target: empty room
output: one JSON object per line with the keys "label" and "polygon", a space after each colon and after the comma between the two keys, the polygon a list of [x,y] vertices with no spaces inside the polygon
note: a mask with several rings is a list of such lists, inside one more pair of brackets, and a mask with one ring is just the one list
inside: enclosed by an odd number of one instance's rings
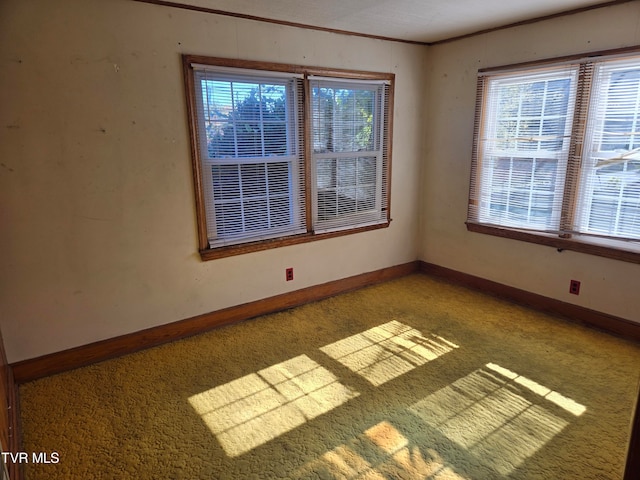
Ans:
{"label": "empty room", "polygon": [[36,479],[625,479],[640,479],[640,420],[636,412],[640,381],[640,1],[632,1],[307,0],[0,0],[0,408],[1,478]]}

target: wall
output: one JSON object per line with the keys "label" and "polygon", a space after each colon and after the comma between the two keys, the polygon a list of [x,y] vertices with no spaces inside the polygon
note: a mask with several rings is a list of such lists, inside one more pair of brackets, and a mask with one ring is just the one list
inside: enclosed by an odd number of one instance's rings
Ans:
{"label": "wall", "polygon": [[[423,155],[421,110],[423,98],[425,47],[306,30],[122,0],[3,0],[0,4],[0,210],[3,233],[0,237],[0,318],[10,363],[298,289],[415,260],[418,256],[419,161]],[[195,215],[186,114],[180,57],[184,53],[396,73],[392,194],[392,225],[386,229],[202,263],[197,252]],[[285,267],[295,268],[295,281],[284,282]]]}
{"label": "wall", "polygon": [[[422,260],[539,294],[639,322],[640,296],[638,292],[640,265],[626,263],[569,251],[559,253],[554,248],[468,232],[465,225],[469,184],[477,69],[640,44],[640,8],[637,1],[494,32],[430,47],[427,70],[429,81],[427,100],[428,112],[426,123],[428,138],[422,173],[421,256]],[[582,281],[580,296],[568,294],[570,278]]]}

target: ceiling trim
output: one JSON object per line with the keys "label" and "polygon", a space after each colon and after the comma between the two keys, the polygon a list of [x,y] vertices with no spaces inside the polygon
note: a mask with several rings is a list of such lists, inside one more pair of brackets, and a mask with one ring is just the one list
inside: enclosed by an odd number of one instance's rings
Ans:
{"label": "ceiling trim", "polygon": [[250,20],[307,29],[352,36],[364,37],[366,38],[420,45],[429,45],[429,43],[376,35],[323,27],[295,22],[274,19],[227,11],[176,2],[165,0],[133,0],[133,1],[183,9],[205,13],[220,15]]}
{"label": "ceiling trim", "polygon": [[556,18],[626,3],[634,2],[639,0],[613,0],[598,4],[568,10],[552,14],[490,28],[431,42],[424,42],[356,32],[317,26],[297,22],[293,22],[215,9],[168,0],[131,0],[136,2],[145,3],[205,13],[232,17],[305,29],[380,40],[427,46],[438,45],[484,34],[501,30],[535,23]]}
{"label": "ceiling trim", "polygon": [[535,23],[560,17],[572,15],[592,10],[599,9],[621,4],[633,2],[639,0],[612,0],[606,2],[588,6],[576,8],[556,13],[525,20],[504,25],[480,30],[472,33],[457,36],[427,43],[429,45],[436,45],[455,41],[501,30]]}

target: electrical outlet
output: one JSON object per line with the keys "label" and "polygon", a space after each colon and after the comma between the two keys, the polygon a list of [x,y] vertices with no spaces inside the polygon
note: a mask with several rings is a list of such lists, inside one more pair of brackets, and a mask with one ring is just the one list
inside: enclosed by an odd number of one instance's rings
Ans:
{"label": "electrical outlet", "polygon": [[293,272],[293,268],[289,267],[291,268],[286,268],[285,273],[286,282],[287,281],[291,281],[294,279]]}
{"label": "electrical outlet", "polygon": [[570,283],[569,293],[577,295],[579,295],[581,282],[576,280],[571,280]]}

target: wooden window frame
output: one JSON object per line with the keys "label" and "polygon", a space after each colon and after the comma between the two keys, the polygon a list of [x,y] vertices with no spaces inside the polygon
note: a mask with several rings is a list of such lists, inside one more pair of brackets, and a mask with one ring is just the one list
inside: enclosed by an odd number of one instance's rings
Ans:
{"label": "wooden window frame", "polygon": [[[640,250],[624,249],[624,240],[610,240],[611,244],[594,240],[585,240],[581,237],[562,234],[557,235],[520,229],[513,227],[483,224],[468,217],[466,224],[468,231],[553,247],[560,251],[567,250],[599,256],[626,262],[640,264]],[[639,54],[640,46],[629,47],[561,57],[550,59],[489,68],[479,70],[479,74],[489,74],[505,71],[516,72],[537,67],[560,65],[564,63],[594,62],[603,57],[610,57]],[[481,126],[482,111],[484,106],[484,87],[480,81],[478,85],[473,138],[472,177],[479,169],[478,148],[479,142],[482,135]],[[584,135],[584,123],[583,118],[588,112],[576,110],[572,130],[571,148],[567,170],[579,168],[579,158],[581,154],[582,141],[576,141],[576,137]],[[562,217],[561,222],[567,222],[575,213],[577,198],[575,185],[565,185]],[[469,195],[469,207],[476,206],[477,190],[480,185],[471,181]],[[585,75],[580,65],[579,77]],[[576,100],[576,107],[580,107],[580,102]]]}
{"label": "wooden window frame", "polygon": [[[198,237],[198,248],[201,259],[205,261],[286,246],[299,244],[389,227],[391,220],[391,161],[393,129],[393,106],[395,74],[330,68],[305,66],[184,54],[182,58],[192,163]],[[203,175],[200,158],[200,149],[198,137],[197,99],[194,84],[194,73],[193,64],[207,65],[274,72],[285,72],[304,76],[303,109],[304,114],[303,143],[306,178],[305,197],[306,223],[306,233],[298,234],[211,248],[207,234],[204,192],[202,181]],[[389,83],[385,123],[386,139],[384,147],[387,158],[386,176],[383,188],[386,193],[386,221],[380,223],[321,233],[314,233],[312,226],[311,169],[311,106],[308,76],[332,77],[338,80],[343,79],[369,81],[385,81]]]}

